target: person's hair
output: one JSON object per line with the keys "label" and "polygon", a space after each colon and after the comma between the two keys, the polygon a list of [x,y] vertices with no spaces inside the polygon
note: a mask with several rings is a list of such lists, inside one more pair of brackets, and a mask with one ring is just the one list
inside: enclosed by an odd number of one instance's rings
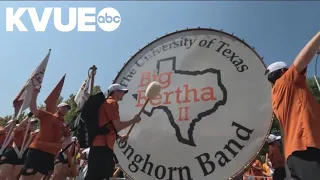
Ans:
{"label": "person's hair", "polygon": [[270,73],[268,76],[268,80],[273,84],[275,84],[276,80],[277,80],[283,75],[286,70],[288,70],[287,68],[283,68],[281,69],[280,69]]}
{"label": "person's hair", "polygon": [[268,143],[268,145],[273,145],[277,142],[275,141]]}
{"label": "person's hair", "polygon": [[119,92],[124,92],[120,90],[115,90],[113,91],[108,94],[109,96],[113,96],[113,95],[116,91]]}

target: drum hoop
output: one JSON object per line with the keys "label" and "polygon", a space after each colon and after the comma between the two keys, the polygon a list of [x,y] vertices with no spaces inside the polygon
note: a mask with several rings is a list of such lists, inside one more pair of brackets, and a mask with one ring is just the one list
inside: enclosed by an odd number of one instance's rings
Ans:
{"label": "drum hoop", "polygon": [[[197,28],[189,28],[182,30],[177,30],[174,32],[168,33],[154,40],[146,45],[141,49],[140,49],[126,62],[118,73],[116,77],[114,78],[113,83],[116,83],[116,81],[119,77],[121,73],[125,68],[139,53],[147,48],[154,43],[160,40],[175,34],[192,31],[208,31],[221,33],[231,37],[241,42],[242,43],[252,51],[253,51],[262,63],[267,70],[267,67],[263,60],[263,56],[262,58],[257,52],[254,47],[252,47],[242,39],[241,39],[237,37],[232,33],[232,34],[225,32],[222,30],[218,30],[210,28],[203,28],[199,27]],[[271,121],[266,135],[264,141],[261,145],[258,152],[256,152],[249,162],[236,173],[228,179],[232,179],[240,174],[246,170],[256,158],[263,147],[264,146],[273,123],[273,112],[271,115]],[[129,177],[130,180],[134,180],[133,178],[126,173],[123,169],[120,164],[118,164],[118,168],[125,174],[125,176]]]}

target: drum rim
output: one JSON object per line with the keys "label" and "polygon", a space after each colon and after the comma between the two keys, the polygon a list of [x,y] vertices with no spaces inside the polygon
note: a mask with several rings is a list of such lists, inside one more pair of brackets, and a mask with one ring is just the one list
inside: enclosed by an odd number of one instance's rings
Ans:
{"label": "drum rim", "polygon": [[[263,57],[260,56],[253,46],[251,46],[242,39],[234,35],[234,33],[231,34],[222,30],[223,29],[219,30],[211,28],[205,28],[200,27],[196,28],[189,28],[181,30],[177,30],[173,32],[169,33],[167,33],[164,35],[154,40],[146,45],[141,49],[140,49],[132,56],[130,58],[123,66],[116,76],[113,81],[113,83],[116,83],[116,81],[119,77],[122,72],[130,62],[138,56],[138,54],[147,48],[151,45],[158,41],[170,36],[180,33],[192,31],[205,31],[216,32],[221,33],[237,40],[244,44],[247,47],[253,52],[254,52],[266,69],[267,69],[267,67],[263,60]],[[266,135],[265,136],[264,140],[259,149],[253,156],[249,162],[237,172],[235,174],[228,178],[228,179],[232,179],[240,174],[246,170],[256,158],[264,146],[272,126],[273,120],[273,112],[271,115],[271,119],[269,127]],[[135,180],[124,171],[120,164],[118,164],[118,167],[124,174],[126,176],[131,180]]]}

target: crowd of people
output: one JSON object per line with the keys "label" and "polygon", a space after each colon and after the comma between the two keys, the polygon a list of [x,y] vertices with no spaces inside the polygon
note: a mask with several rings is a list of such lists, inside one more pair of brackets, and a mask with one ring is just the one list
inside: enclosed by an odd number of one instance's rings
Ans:
{"label": "crowd of people", "polygon": [[267,147],[267,151],[265,155],[263,156],[257,156],[257,158],[250,164],[245,172],[242,176],[243,176],[243,180],[283,180],[286,178],[285,163],[282,146],[281,140],[281,136],[277,136],[273,134],[270,134],[267,139],[266,145]]}
{"label": "crowd of people", "polygon": [[[109,87],[108,97],[100,109],[99,116],[99,124],[104,127],[107,123],[111,131],[107,136],[103,135],[96,136],[90,148],[85,149],[81,148],[76,137],[72,137],[70,125],[64,121],[64,117],[72,107],[68,104],[62,103],[57,106],[57,113],[51,113],[38,107],[36,101],[41,87],[35,87],[32,96],[30,104],[30,112],[26,118],[20,122],[17,120],[10,120],[5,127],[0,127],[0,142],[3,148],[0,160],[0,179],[3,180],[64,180],[70,178],[74,178],[82,175],[87,180],[101,180],[107,177],[112,177],[115,167],[115,163],[113,157],[113,147],[115,139],[127,140],[127,136],[118,136],[116,132],[135,123],[139,123],[141,118],[137,116],[126,122],[121,122],[119,118],[117,101],[121,100],[127,91],[121,86],[116,84]],[[113,119],[112,125],[108,122]],[[36,128],[39,122],[39,129]]]}
{"label": "crowd of people", "polygon": [[[89,149],[81,149],[76,139],[71,136],[70,125],[65,123],[64,117],[71,108],[68,104],[62,103],[57,106],[57,113],[52,113],[38,108],[36,101],[41,87],[35,87],[30,102],[30,112],[27,118],[20,122],[15,119],[7,122],[7,126],[0,128],[0,141],[2,145],[0,163],[0,180],[38,180],[43,179],[64,180],[68,177],[75,177],[84,171],[84,180],[102,180],[112,178],[116,166],[113,149],[116,138],[125,142],[129,136],[119,136],[117,132],[141,121],[140,117],[136,115],[130,120],[120,120],[118,101],[121,101],[128,90],[118,84],[113,84],[108,89],[105,100],[99,109],[98,118],[99,133],[94,137]],[[268,152],[263,159],[259,158],[252,162],[243,178],[282,180],[286,177],[285,166],[287,166],[292,179],[297,180],[311,180],[320,179],[320,140],[319,121],[320,117],[319,104],[306,85],[306,68],[320,47],[320,32],[318,32],[299,53],[292,65],[288,66],[285,62],[275,62],[268,67],[266,73],[268,79],[272,84],[272,105],[273,111],[278,120],[283,132],[283,144],[279,143],[280,137],[270,134],[267,141],[268,145]],[[35,129],[37,123],[39,123],[39,129]]]}

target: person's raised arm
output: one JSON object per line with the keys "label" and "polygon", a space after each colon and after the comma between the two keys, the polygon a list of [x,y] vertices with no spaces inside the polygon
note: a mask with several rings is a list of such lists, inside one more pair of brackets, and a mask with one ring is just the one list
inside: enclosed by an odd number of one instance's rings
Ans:
{"label": "person's raised arm", "polygon": [[320,46],[320,30],[307,44],[300,52],[297,56],[293,63],[299,73],[302,73],[306,68],[311,61],[314,56],[317,52]]}
{"label": "person's raised arm", "polygon": [[126,128],[132,125],[132,124],[139,123],[141,120],[140,116],[137,116],[137,114],[134,118],[128,121],[124,122],[120,121],[120,119],[114,120],[112,121],[115,128],[117,132],[121,131],[121,130]]}
{"label": "person's raised arm", "polygon": [[34,89],[30,103],[30,111],[36,116],[38,116],[39,111],[37,105],[37,101],[36,103],[38,95],[39,91],[40,93],[40,88],[42,87],[35,87]]}

